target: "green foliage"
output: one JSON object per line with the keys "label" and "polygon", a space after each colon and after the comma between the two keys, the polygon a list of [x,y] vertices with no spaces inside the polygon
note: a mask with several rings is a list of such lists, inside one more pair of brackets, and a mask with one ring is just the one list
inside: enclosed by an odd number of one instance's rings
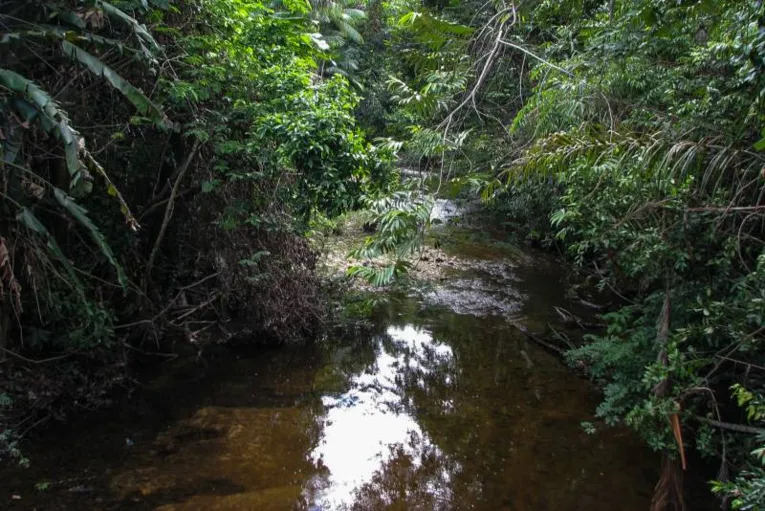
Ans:
{"label": "green foliage", "polygon": [[[81,300],[85,301],[83,289],[71,263],[39,214],[39,210],[56,205],[75,219],[89,234],[108,261],[116,270],[120,285],[125,288],[128,281],[105,238],[83,208],[73,200],[90,194],[94,185],[91,170],[101,174],[108,184],[108,194],[117,197],[128,223],[135,227],[137,223],[119,193],[86,147],[86,139],[71,125],[69,113],[47,92],[34,81],[11,69],[0,69],[0,129],[5,133],[0,148],[1,169],[5,192],[1,199],[3,212],[16,221],[0,226],[3,234],[19,238],[27,251],[34,252],[44,246],[66,273],[64,280]],[[71,11],[64,2],[47,5],[47,12],[39,6],[17,1],[17,6],[7,6],[15,15],[3,20],[8,30],[0,41],[0,50],[6,55],[12,55],[16,68],[22,69],[39,56],[31,47],[58,41],[61,53],[81,65],[119,91],[138,111],[160,126],[167,127],[168,121],[161,109],[99,58],[85,49],[88,45],[98,49],[105,46],[132,51],[135,58],[148,62],[155,57],[158,45],[151,35],[132,17],[108,2],[98,2],[91,10]],[[34,141],[40,132],[50,135],[59,144],[52,152],[61,151],[69,176],[67,182],[54,185],[53,181],[62,181],[59,177],[24,165],[33,152]],[[87,30],[105,22],[105,17],[113,17],[133,29],[142,52],[114,39],[103,37]],[[52,26],[45,23],[55,17],[62,25]],[[90,24],[83,20],[91,18]]]}
{"label": "green foliage", "polygon": [[[330,219],[360,205],[362,194],[380,192],[391,181],[390,152],[370,145],[357,127],[353,112],[360,98],[344,76],[320,71],[337,55],[336,34],[363,44],[354,29],[362,14],[357,5],[297,2],[270,5],[246,0],[80,2],[62,0],[51,2],[6,2],[0,15],[4,30],[0,40],[0,297],[0,363],[23,368],[37,360],[51,361],[32,370],[2,372],[12,409],[63,415],[74,402],[87,406],[102,405],[104,388],[120,380],[127,347],[133,342],[159,347],[168,333],[195,341],[237,335],[237,326],[250,337],[284,342],[312,335],[321,324],[324,311],[314,270],[316,255],[303,237],[315,217]],[[12,416],[32,424],[38,421],[0,409],[0,458],[17,454]],[[61,384],[38,394],[52,397],[39,407],[33,389],[53,381]],[[236,326],[216,332],[210,327],[230,321]]]}
{"label": "green foliage", "polygon": [[[313,43],[304,20],[276,16],[261,4],[250,2],[230,3],[208,2],[209,10],[221,20],[212,19],[218,24],[229,27],[228,34],[193,35],[186,42],[194,50],[187,59],[188,67],[184,79],[166,83],[172,101],[180,105],[190,100],[219,104],[217,108],[194,120],[193,130],[209,137],[217,155],[213,174],[203,188],[208,194],[228,182],[248,183],[257,188],[271,189],[271,196],[292,205],[305,226],[313,213],[335,216],[356,205],[357,198],[370,184],[371,171],[385,165],[384,157],[373,162],[372,149],[357,130],[351,112],[358,98],[349,88],[345,79],[339,76],[313,82],[312,74],[322,53]],[[256,200],[249,215],[239,208],[230,208],[229,225],[248,224],[258,226],[265,220],[251,213],[264,205]],[[226,97],[218,99],[225,90]]]}
{"label": "green foliage", "polygon": [[94,242],[99,248],[111,265],[116,268],[118,280],[124,289],[127,285],[127,278],[121,266],[116,259],[112,251],[105,238],[87,215],[87,210],[77,204],[64,192],[56,187],[53,192],[55,200],[64,210],[81,224],[90,234]]}
{"label": "green foliage", "polygon": [[[543,79],[510,126],[510,135],[530,146],[505,166],[509,198],[515,195],[518,181],[530,176],[551,176],[564,190],[549,217],[556,237],[579,266],[598,275],[601,287],[624,290],[636,303],[605,315],[608,332],[588,337],[588,343],[568,354],[574,360],[584,361],[606,391],[597,413],[609,422],[625,421],[639,431],[655,449],[672,450],[676,448],[666,417],[681,403],[688,416],[719,413],[713,394],[696,391],[700,388],[720,389],[740,380],[737,363],[760,364],[765,354],[756,345],[761,336],[762,298],[758,288],[762,263],[760,212],[762,156],[749,149],[762,128],[761,102],[764,80],[754,63],[764,47],[741,44],[755,39],[762,7],[732,3],[617,2],[612,17],[596,9],[579,18],[568,4],[543,3],[536,10],[535,23],[551,32],[546,54],[564,73],[539,65],[531,75]],[[656,318],[660,317],[666,292],[672,304],[669,337],[664,345],[657,342]],[[743,499],[747,506],[761,498],[754,484],[741,492]],[[713,435],[697,444],[708,454],[721,436]],[[657,396],[657,387],[671,381],[671,394]],[[736,444],[736,456],[743,457],[743,443]]]}
{"label": "green foliage", "polygon": [[[717,494],[730,497],[731,508],[737,510],[757,510],[765,508],[765,451],[765,434],[760,433],[757,437],[757,443],[761,446],[751,451],[751,456],[756,463],[739,473],[734,481],[714,482],[712,486],[712,491]],[[732,386],[733,394],[737,401],[738,406],[745,407],[748,419],[762,424],[765,420],[765,401],[761,395],[752,393],[739,383]]]}
{"label": "green foliage", "polygon": [[503,219],[506,226],[511,227],[523,226],[527,233],[527,238],[534,242],[539,242],[547,246],[552,245],[554,240],[555,220],[539,214],[540,211],[559,211],[560,205],[560,195],[562,186],[554,181],[552,177],[542,177],[520,178],[509,186],[497,185],[496,178],[488,178],[484,177],[472,185],[475,194],[480,195],[487,204]]}
{"label": "green foliage", "polygon": [[170,123],[165,116],[163,111],[149,99],[139,90],[120,76],[113,70],[96,57],[83,49],[67,41],[62,41],[61,46],[64,53],[71,58],[77,61],[89,69],[94,74],[105,79],[111,85],[122,93],[135,107],[139,113],[146,116],[157,124],[163,127],[170,127]]}
{"label": "green foliage", "polygon": [[587,421],[582,421],[581,425],[583,429],[588,435],[592,435],[596,433],[597,431],[596,427],[592,423]]}
{"label": "green foliage", "polygon": [[590,374],[604,384],[604,400],[598,408],[597,415],[610,424],[618,423],[642,393],[644,389],[642,378],[643,369],[655,356],[653,352],[654,336],[655,332],[650,325],[635,321],[643,317],[639,308],[634,307],[607,314],[603,318],[609,322],[607,334],[602,336],[590,336],[590,342],[579,348],[568,352],[567,356],[573,361],[584,360],[588,365]]}
{"label": "green foliage", "polygon": [[[547,0],[510,7],[493,3],[297,1],[201,0],[174,4],[166,1],[17,2],[0,16],[5,31],[0,39],[0,294],[3,304],[0,349],[37,356],[94,353],[105,366],[120,358],[114,336],[118,325],[152,325],[135,336],[159,339],[166,330],[187,333],[192,316],[245,318],[252,330],[282,341],[301,337],[322,322],[313,270],[316,257],[301,235],[353,209],[365,208],[376,231],[351,255],[364,262],[348,272],[384,286],[406,271],[428,228],[433,199],[422,183],[400,186],[391,172],[392,159],[427,172],[439,188],[450,178],[485,199],[512,226],[525,225],[530,239],[558,247],[603,290],[616,291],[621,297],[603,318],[607,330],[593,333],[567,355],[605,388],[597,414],[608,424],[623,422],[638,430],[655,449],[678,450],[667,416],[681,413],[687,444],[695,421],[761,422],[763,389],[765,300],[764,205],[765,8],[762,2]],[[714,485],[741,510],[761,507],[765,477],[761,450],[752,451],[751,441],[733,435],[726,445],[728,460],[740,469],[734,479]],[[725,440],[719,430],[699,427],[695,444],[706,455],[714,455]],[[74,363],[62,374],[88,391],[98,378]],[[15,434],[2,422],[1,454],[19,457]],[[21,390],[0,394],[0,411],[25,404]],[[729,387],[748,415],[737,415],[726,399]],[[383,137],[378,148],[368,143],[364,132]]]}
{"label": "green foliage", "polygon": [[316,88],[303,89],[293,97],[288,96],[274,106],[274,112],[263,115],[258,121],[258,134],[267,147],[276,147],[268,156],[271,164],[297,173],[300,177],[296,185],[296,193],[302,199],[298,205],[304,217],[309,218],[313,209],[324,215],[336,216],[356,206],[358,197],[365,189],[372,165],[370,154],[371,149],[357,130],[351,111],[357,101],[355,95],[350,92],[344,79],[338,76],[323,82]]}
{"label": "green foliage", "polygon": [[[668,417],[682,410],[683,437],[690,446],[696,417],[735,423],[748,420],[728,411],[723,394],[733,384],[743,384],[759,395],[765,383],[757,368],[765,367],[762,262],[765,177],[762,173],[765,82],[765,7],[762,2],[588,1],[525,2],[510,14],[495,5],[471,3],[440,5],[437,13],[412,9],[390,33],[391,44],[403,57],[391,64],[387,114],[396,146],[411,162],[449,176],[490,203],[509,225],[525,230],[530,239],[561,248],[582,272],[591,276],[605,296],[620,295],[612,311],[603,316],[608,330],[587,335],[585,343],[567,355],[604,387],[604,398],[596,413],[608,423],[629,423],[657,450],[678,450]],[[748,481],[740,486],[720,486],[743,508],[760,508],[760,467],[750,465],[748,442],[735,435],[727,441],[727,456]],[[704,456],[716,455],[725,439],[719,429],[696,427],[696,445]],[[662,325],[665,298],[672,311]],[[467,26],[464,31],[442,23]]]}
{"label": "green foliage", "polygon": [[359,260],[368,260],[385,256],[392,260],[381,268],[363,264],[352,266],[348,271],[349,276],[360,276],[373,285],[380,286],[389,284],[398,276],[405,274],[409,268],[408,258],[421,246],[426,230],[430,223],[430,216],[433,205],[433,197],[415,189],[403,188],[376,199],[367,199],[366,209],[372,215],[369,223],[376,226],[376,233],[366,238],[362,246],[351,252],[350,256]]}
{"label": "green foliage", "polygon": [[309,18],[313,21],[319,24],[320,30],[328,35],[329,39],[335,44],[342,45],[342,39],[347,39],[357,44],[363,42],[363,38],[360,33],[356,30],[356,24],[366,16],[362,9],[357,8],[358,3],[347,0],[336,1],[328,0],[314,0],[310,2],[310,13]]}
{"label": "green foliage", "polygon": [[22,466],[28,466],[29,461],[22,453],[19,447],[19,440],[15,431],[8,429],[0,430],[0,454],[5,459],[6,457],[13,460]]}

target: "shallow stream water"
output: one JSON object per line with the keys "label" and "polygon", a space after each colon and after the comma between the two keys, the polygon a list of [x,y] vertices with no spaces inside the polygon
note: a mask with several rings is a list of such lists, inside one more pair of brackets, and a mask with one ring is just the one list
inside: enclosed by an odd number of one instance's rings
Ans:
{"label": "shallow stream water", "polygon": [[439,285],[415,297],[396,297],[377,311],[374,330],[349,341],[327,340],[317,345],[228,354],[184,364],[168,364],[159,377],[110,410],[90,414],[34,438],[30,469],[1,473],[0,509],[340,510],[647,510],[657,473],[658,459],[625,430],[604,428],[588,435],[580,423],[591,420],[599,399],[595,388],[548,352],[530,341],[512,322],[536,331],[556,321],[554,305],[567,306],[557,261],[511,247],[466,240],[452,247],[460,257],[470,260],[470,270],[455,270]]}

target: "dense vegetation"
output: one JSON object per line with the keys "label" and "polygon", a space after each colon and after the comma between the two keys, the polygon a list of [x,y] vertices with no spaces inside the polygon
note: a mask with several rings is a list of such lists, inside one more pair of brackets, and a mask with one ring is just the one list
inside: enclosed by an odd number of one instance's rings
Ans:
{"label": "dense vegetation", "polygon": [[44,417],[63,415],[74,406],[87,408],[101,404],[109,387],[121,379],[130,353],[163,351],[175,340],[202,347],[207,338],[243,337],[283,342],[312,336],[324,318],[319,283],[313,272],[315,257],[304,236],[315,216],[336,215],[356,205],[363,193],[385,180],[389,160],[370,145],[356,127],[352,111],[359,98],[341,75],[320,77],[316,71],[328,57],[329,44],[311,21],[311,5],[299,2],[276,7],[248,1],[204,0],[193,2],[30,2],[24,0],[1,2],[0,147],[0,277],[3,307],[0,316],[0,450],[20,457],[14,438]]}
{"label": "dense vegetation", "polygon": [[[150,1],[0,1],[0,293],[0,450],[21,457],[14,439],[42,418],[102,403],[131,353],[160,351],[173,339],[200,347],[206,340],[242,336],[283,342],[312,336],[323,323],[321,288],[306,235],[312,227],[354,208],[368,207],[378,230],[355,255],[395,254],[397,262],[383,270],[359,267],[352,271],[381,284],[406,271],[405,254],[422,241],[433,191],[452,184],[483,198],[500,221],[538,245],[563,252],[587,280],[575,291],[585,300],[609,303],[605,330],[589,332],[568,357],[605,388],[597,415],[607,423],[627,423],[666,457],[653,508],[682,507],[681,473],[686,466],[716,480],[712,489],[734,509],[764,508],[765,372],[765,172],[765,7],[762,2],[687,0],[544,0],[519,2],[435,1],[350,2]],[[392,154],[404,165],[426,170],[432,178],[424,187],[398,188],[391,169]]]}
{"label": "dense vegetation", "polygon": [[[683,507],[681,475],[687,465],[717,480],[713,489],[727,505],[744,510],[764,507],[762,410],[765,308],[763,290],[765,266],[763,96],[765,92],[765,8],[761,2],[618,1],[550,1],[511,3],[452,2],[417,6],[412,12],[392,11],[387,30],[387,74],[369,66],[369,93],[362,104],[360,119],[385,117],[387,123],[366,123],[373,134],[391,137],[386,144],[402,151],[402,159],[429,170],[439,183],[448,178],[487,200],[502,221],[537,244],[560,250],[575,264],[588,283],[575,290],[581,298],[611,303],[603,331],[591,331],[567,357],[604,387],[604,398],[596,413],[607,424],[626,423],[638,431],[652,447],[666,454],[653,508]],[[381,74],[389,76],[386,89],[373,86]]]}

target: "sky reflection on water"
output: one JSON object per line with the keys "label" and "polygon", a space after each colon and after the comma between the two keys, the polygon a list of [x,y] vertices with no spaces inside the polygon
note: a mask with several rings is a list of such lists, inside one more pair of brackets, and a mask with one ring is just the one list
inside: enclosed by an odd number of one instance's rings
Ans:
{"label": "sky reflection on water", "polygon": [[429,371],[420,361],[433,356],[448,363],[453,357],[451,348],[434,340],[432,334],[426,330],[407,325],[403,327],[390,326],[387,331],[391,344],[387,347],[381,342],[373,367],[350,379],[350,390],[340,395],[324,395],[321,400],[327,410],[322,437],[318,446],[311,454],[312,461],[329,469],[329,476],[319,483],[313,481],[307,496],[319,509],[335,509],[352,506],[359,489],[370,482],[377,471],[402,450],[416,462],[415,449],[434,449],[433,445],[416,420],[408,411],[401,387],[406,370]]}

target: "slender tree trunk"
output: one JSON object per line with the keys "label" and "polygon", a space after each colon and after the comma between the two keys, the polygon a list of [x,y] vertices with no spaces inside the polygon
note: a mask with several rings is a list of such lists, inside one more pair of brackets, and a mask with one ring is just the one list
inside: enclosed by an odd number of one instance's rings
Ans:
{"label": "slender tree trunk", "polygon": [[10,322],[10,316],[9,305],[5,304],[0,310],[0,363],[6,359],[7,339],[8,339]]}
{"label": "slender tree trunk", "polygon": [[[670,417],[670,423],[673,427],[681,454],[682,465],[678,464],[677,460],[673,460],[668,450],[664,451],[662,455],[662,466],[661,475],[655,489],[650,509],[652,511],[686,511],[683,492],[683,472],[685,468],[685,462],[679,420],[675,415]],[[672,306],[669,287],[667,287],[663,306],[657,321],[657,330],[656,343],[659,351],[657,359],[664,366],[668,366],[668,358],[666,349],[671,327],[671,310]],[[654,395],[659,398],[665,397],[669,394],[671,383],[667,377],[653,388]]]}

